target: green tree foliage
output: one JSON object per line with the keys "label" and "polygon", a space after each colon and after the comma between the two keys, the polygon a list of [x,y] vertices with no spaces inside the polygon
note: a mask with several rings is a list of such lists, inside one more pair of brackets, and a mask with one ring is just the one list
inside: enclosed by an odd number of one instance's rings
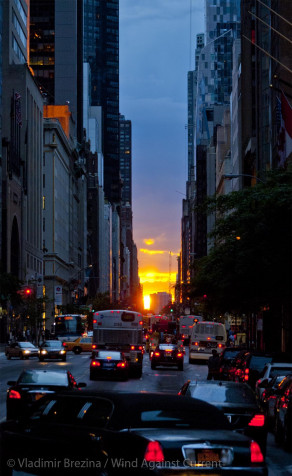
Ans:
{"label": "green tree foliage", "polygon": [[216,213],[216,225],[214,230],[211,234],[215,244],[208,256],[195,261],[195,278],[192,284],[191,295],[196,298],[207,294],[207,303],[209,310],[247,312],[251,310],[255,311],[262,306],[284,304],[289,301],[291,290],[291,244],[292,206],[291,195],[292,173],[280,171],[267,174],[266,183],[221,196],[210,198],[206,206],[207,213]]}

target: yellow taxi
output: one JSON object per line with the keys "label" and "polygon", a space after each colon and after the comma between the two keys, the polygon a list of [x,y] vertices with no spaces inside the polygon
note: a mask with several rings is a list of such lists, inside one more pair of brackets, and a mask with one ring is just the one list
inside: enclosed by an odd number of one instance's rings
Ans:
{"label": "yellow taxi", "polygon": [[92,337],[88,336],[82,336],[73,341],[65,341],[64,340],[63,345],[67,351],[72,351],[76,354],[80,354],[82,352],[91,352],[92,350]]}

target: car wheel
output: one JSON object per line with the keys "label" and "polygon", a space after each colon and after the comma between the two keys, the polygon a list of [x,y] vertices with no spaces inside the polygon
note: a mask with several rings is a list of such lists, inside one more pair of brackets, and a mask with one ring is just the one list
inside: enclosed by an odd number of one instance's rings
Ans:
{"label": "car wheel", "polygon": [[7,353],[6,356],[9,361],[11,359],[11,355]]}
{"label": "car wheel", "polygon": [[151,369],[154,370],[156,369],[156,365],[152,362],[151,363]]}
{"label": "car wheel", "polygon": [[42,362],[44,361],[44,357],[39,357],[39,361]]}
{"label": "car wheel", "polygon": [[73,352],[76,354],[80,354],[82,351],[81,347],[75,347],[74,349],[73,347]]}
{"label": "car wheel", "polygon": [[65,362],[66,360],[66,356],[64,356],[63,358],[62,356],[62,361]]}

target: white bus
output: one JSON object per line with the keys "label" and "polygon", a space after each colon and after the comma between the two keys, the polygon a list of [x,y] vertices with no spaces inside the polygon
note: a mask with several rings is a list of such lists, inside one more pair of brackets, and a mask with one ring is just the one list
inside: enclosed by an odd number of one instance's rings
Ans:
{"label": "white bus", "polygon": [[179,317],[179,338],[183,340],[189,339],[193,325],[198,322],[203,320],[202,316],[190,315],[184,315]]}
{"label": "white bus", "polygon": [[204,321],[198,323],[194,325],[191,331],[189,347],[189,363],[193,363],[195,359],[196,360],[207,360],[211,355],[213,349],[216,349],[220,354],[226,346],[227,336],[225,327],[222,323],[214,322],[210,322]]}
{"label": "white bus", "polygon": [[116,350],[123,352],[129,363],[129,367],[134,370],[137,377],[142,376],[143,348],[143,319],[141,314],[137,312],[125,310],[105,310],[93,313],[93,354],[101,350]]}

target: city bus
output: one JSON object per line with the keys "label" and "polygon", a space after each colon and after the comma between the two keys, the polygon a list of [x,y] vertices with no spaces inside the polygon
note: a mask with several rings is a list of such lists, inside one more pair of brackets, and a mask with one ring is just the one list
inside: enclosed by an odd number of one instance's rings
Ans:
{"label": "city bus", "polygon": [[226,346],[227,338],[226,330],[224,324],[216,322],[212,322],[202,321],[194,325],[191,330],[189,348],[189,363],[192,363],[196,360],[207,360],[212,354],[212,350],[215,349],[217,350],[219,354],[223,351]]}
{"label": "city bus", "polygon": [[105,310],[93,313],[93,356],[100,350],[116,350],[122,352],[129,363],[129,367],[137,377],[141,377],[142,373],[143,353],[144,349],[143,344],[143,318],[141,313],[125,310]]}
{"label": "city bus", "polygon": [[87,316],[79,314],[65,314],[56,316],[54,322],[53,331],[54,337],[63,341],[73,341],[87,332],[88,324]]}

